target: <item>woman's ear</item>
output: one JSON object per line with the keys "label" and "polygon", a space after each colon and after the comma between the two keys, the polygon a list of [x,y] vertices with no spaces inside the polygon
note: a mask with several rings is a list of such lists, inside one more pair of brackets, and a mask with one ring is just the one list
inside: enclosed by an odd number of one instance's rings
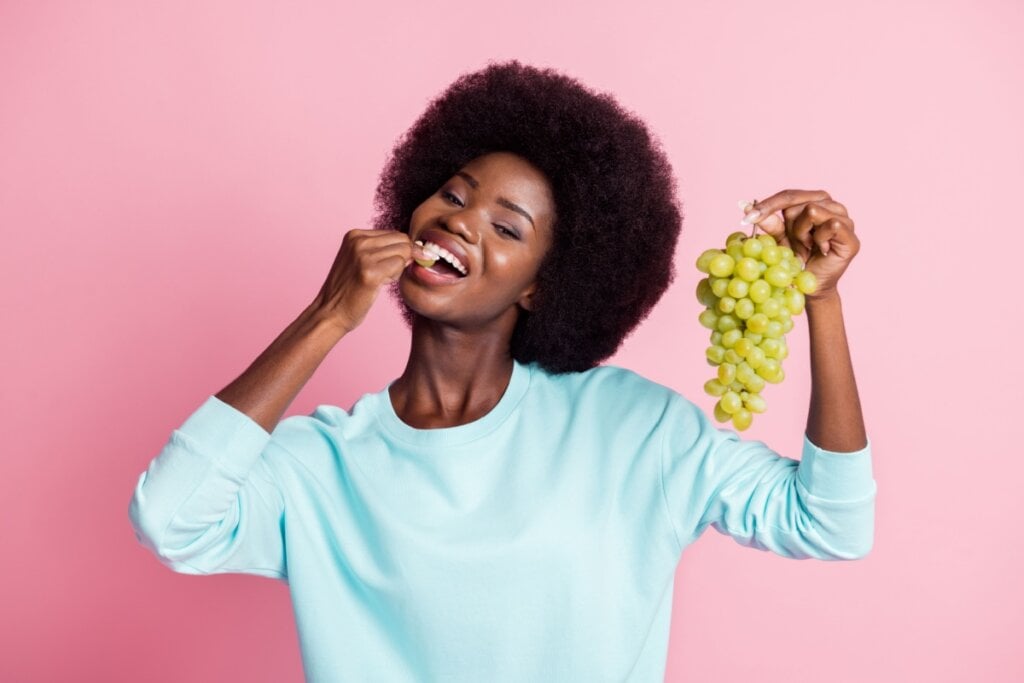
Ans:
{"label": "woman's ear", "polygon": [[532,312],[535,310],[538,300],[536,285],[534,284],[523,295],[518,302],[521,307],[528,312]]}

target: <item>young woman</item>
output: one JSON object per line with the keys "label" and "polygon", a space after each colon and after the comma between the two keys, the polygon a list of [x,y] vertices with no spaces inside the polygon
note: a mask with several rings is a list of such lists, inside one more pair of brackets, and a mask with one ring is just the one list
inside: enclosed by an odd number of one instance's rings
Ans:
{"label": "young woman", "polygon": [[[435,100],[395,148],[377,187],[375,229],[347,231],[325,282],[314,300],[240,377],[204,402],[176,431],[139,479],[128,511],[138,538],[171,569],[187,574],[252,573],[288,582],[308,681],[663,681],[675,569],[682,553],[710,525],[747,546],[798,559],[852,560],[871,549],[876,486],[847,345],[837,283],[859,247],[847,210],[823,191],[786,190],[754,204],[752,220],[802,256],[820,284],[806,305],[811,341],[812,396],[801,460],[784,457],[763,444],[716,427],[688,398],[626,369],[600,365],[649,312],[674,278],[673,259],[682,220],[670,164],[640,120],[568,76],[511,61],[462,76]],[[413,336],[404,372],[384,388],[362,396],[349,410],[322,404],[309,416],[280,417],[330,350],[358,327],[384,286],[399,301]]]}

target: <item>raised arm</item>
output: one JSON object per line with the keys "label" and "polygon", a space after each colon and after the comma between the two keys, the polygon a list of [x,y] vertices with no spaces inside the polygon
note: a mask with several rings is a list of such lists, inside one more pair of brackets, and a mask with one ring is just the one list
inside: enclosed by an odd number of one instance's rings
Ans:
{"label": "raised arm", "polygon": [[824,191],[784,190],[750,206],[743,223],[752,223],[775,238],[780,245],[788,246],[805,262],[805,269],[814,274],[818,282],[817,290],[805,298],[809,326],[812,385],[806,435],[817,447],[836,452],[856,452],[868,445],[847,339],[837,282],[860,249],[860,242],[846,208]]}
{"label": "raised arm", "polygon": [[315,306],[311,304],[294,320],[242,374],[215,395],[220,400],[247,415],[269,433],[273,431],[285,411],[330,351],[345,336],[345,331],[327,317]]}
{"label": "raised arm", "polygon": [[376,299],[382,286],[398,279],[412,261],[415,248],[407,234],[395,231],[353,229],[345,233],[341,246],[317,297],[239,377],[216,394],[217,398],[249,416],[270,434],[284,412],[330,351],[344,336],[360,324]]}
{"label": "raised arm", "polygon": [[285,436],[275,439],[271,436],[289,405],[332,348],[363,319],[382,285],[397,278],[412,259],[412,246],[407,234],[389,231],[354,230],[346,234],[330,272],[318,295],[240,376],[215,395],[209,397],[172,435],[138,480],[129,508],[129,517],[138,539],[174,571],[197,574],[234,572],[286,578],[284,527],[286,502],[279,475],[291,456]]}
{"label": "raised arm", "polygon": [[807,311],[810,340],[811,394],[806,431],[807,437],[815,444],[824,449],[837,452],[856,452],[866,447],[867,438],[846,335],[840,296],[837,290],[822,297],[807,301]]}

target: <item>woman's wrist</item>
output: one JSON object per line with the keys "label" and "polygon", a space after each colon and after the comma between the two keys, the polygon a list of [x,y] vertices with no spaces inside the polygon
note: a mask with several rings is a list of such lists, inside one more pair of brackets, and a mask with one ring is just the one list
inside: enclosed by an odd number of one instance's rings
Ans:
{"label": "woman's wrist", "polygon": [[805,307],[810,315],[812,311],[827,307],[841,305],[841,298],[837,288],[831,288],[828,290],[805,296]]}

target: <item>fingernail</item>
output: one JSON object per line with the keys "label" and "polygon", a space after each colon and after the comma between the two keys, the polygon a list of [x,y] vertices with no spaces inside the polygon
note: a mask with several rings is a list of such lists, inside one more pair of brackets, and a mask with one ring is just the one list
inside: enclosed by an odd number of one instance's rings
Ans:
{"label": "fingernail", "polygon": [[757,220],[761,215],[760,211],[756,210],[755,211],[748,213],[741,221],[742,224],[749,224]]}
{"label": "fingernail", "polygon": [[755,203],[751,200],[738,200],[738,206],[740,210],[745,212]]}

